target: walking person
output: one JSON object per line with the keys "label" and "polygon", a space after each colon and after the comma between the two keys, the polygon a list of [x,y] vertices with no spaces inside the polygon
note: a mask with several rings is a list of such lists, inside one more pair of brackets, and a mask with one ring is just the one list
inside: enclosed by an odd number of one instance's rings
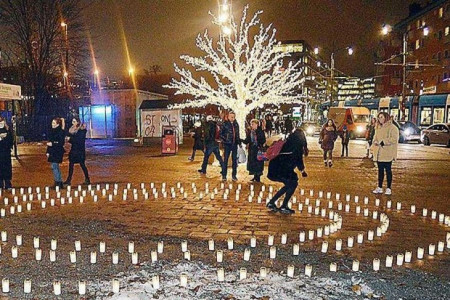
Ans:
{"label": "walking person", "polygon": [[46,153],[48,158],[48,162],[50,162],[54,178],[54,187],[58,187],[63,188],[63,184],[62,177],[60,169],[60,164],[62,163],[64,152],[65,135],[64,130],[64,118],[53,118],[51,125],[52,127],[49,133],[49,140],[47,143],[47,149]]}
{"label": "walking person", "polygon": [[387,181],[387,187],[385,191],[386,195],[392,195],[392,163],[397,157],[397,150],[399,135],[399,130],[392,122],[389,115],[383,111],[378,114],[378,119],[372,146],[371,149],[373,152],[373,159],[377,162],[378,168],[378,187],[372,193],[379,194],[383,193],[383,189],[384,173],[386,173]]}
{"label": "walking person", "polygon": [[291,120],[289,115],[288,115],[285,121],[285,125],[284,123],[285,129],[285,137],[286,137],[291,133],[292,133],[293,128],[293,124],[292,120]]}
{"label": "walking person", "polygon": [[237,182],[237,167],[238,163],[237,158],[237,147],[241,142],[239,132],[239,125],[235,119],[235,113],[231,111],[228,115],[228,119],[223,124],[220,135],[224,148],[224,156],[222,170],[222,180],[227,180],[227,172],[228,162],[230,154],[232,158],[232,180]]}
{"label": "walking person", "polygon": [[193,150],[192,154],[188,159],[189,161],[193,161],[195,157],[196,151],[197,150],[199,150],[203,152],[204,153],[203,131],[200,120],[194,123],[194,131],[192,136],[194,140]]}
{"label": "walking person", "polygon": [[267,137],[271,137],[273,128],[273,124],[272,119],[270,115],[269,115],[267,116],[266,117],[266,129]]}
{"label": "walking person", "polygon": [[69,129],[68,136],[68,142],[72,144],[69,154],[69,171],[67,179],[63,184],[70,185],[72,178],[75,164],[79,164],[83,171],[85,179],[83,184],[90,185],[90,180],[87,168],[85,164],[86,155],[85,144],[87,130],[85,124],[81,124],[80,120],[77,116],[72,119],[72,125]]}
{"label": "walking person", "polygon": [[366,132],[366,138],[367,144],[368,142],[367,149],[366,158],[370,158],[370,147],[372,146],[372,142],[374,137],[377,120],[377,118],[373,117],[369,125],[367,125]]}
{"label": "walking person", "polygon": [[321,147],[324,151],[323,154],[324,164],[326,168],[327,166],[331,168],[333,164],[332,161],[332,152],[334,148],[334,144],[336,139],[337,139],[337,131],[336,126],[333,120],[329,119],[326,124],[324,124],[320,133],[320,136],[319,143],[321,143]]}
{"label": "walking person", "polygon": [[[273,197],[266,206],[269,209],[275,212],[279,211],[284,214],[292,214],[296,212],[288,207],[289,200],[294,193],[298,185],[298,178],[297,173],[294,171],[296,167],[301,173],[303,177],[307,177],[303,160],[303,155],[307,156],[308,154],[307,141],[304,133],[301,129],[297,128],[287,139],[282,148],[279,155],[272,159],[269,163],[268,178],[273,181],[282,182],[284,185]],[[275,203],[283,195],[285,195],[282,205],[278,208]]]}
{"label": "walking person", "polygon": [[13,137],[6,122],[5,118],[0,117],[0,189],[12,189],[11,179],[12,181],[12,169],[11,156],[11,152],[13,145]]}
{"label": "walking person", "polygon": [[348,130],[347,129],[347,125],[344,125],[343,128],[343,130],[340,136],[341,136],[342,150],[341,157],[344,157],[344,150],[347,158],[348,156],[348,146],[350,138],[350,134]]}
{"label": "walking person", "polygon": [[260,161],[257,159],[258,151],[262,151],[263,147],[266,142],[266,138],[264,133],[262,129],[259,125],[259,121],[257,119],[253,119],[250,123],[250,130],[247,131],[246,138],[242,142],[248,145],[248,150],[247,169],[249,172],[249,174],[255,176],[250,180],[256,182],[260,182],[260,178],[263,173],[264,167],[264,161]]}
{"label": "walking person", "polygon": [[205,175],[206,173],[208,161],[211,154],[214,154],[217,160],[219,161],[221,169],[223,165],[223,161],[219,151],[219,145],[216,139],[216,131],[217,125],[214,121],[212,116],[208,115],[206,119],[207,123],[205,124],[204,137],[205,152],[201,169],[198,170],[199,173]]}

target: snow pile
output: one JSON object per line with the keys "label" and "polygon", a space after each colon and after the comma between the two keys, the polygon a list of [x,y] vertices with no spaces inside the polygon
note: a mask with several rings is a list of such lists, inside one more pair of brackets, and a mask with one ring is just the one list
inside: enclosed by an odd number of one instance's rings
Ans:
{"label": "snow pile", "polygon": [[[142,270],[132,274],[118,274],[116,278],[120,278],[121,284],[120,292],[116,294],[111,294],[111,282],[100,282],[96,288],[96,299],[127,300],[140,300],[156,298],[163,299],[261,299],[359,299],[357,295],[366,294],[359,289],[356,293],[352,288],[353,280],[347,279],[340,279],[336,280],[324,277],[316,277],[309,278],[302,275],[289,278],[284,274],[269,272],[265,279],[261,279],[258,274],[248,274],[246,280],[239,280],[238,271],[225,273],[225,282],[217,282],[217,270],[200,262],[190,262],[184,261],[177,264],[142,265]],[[188,277],[188,288],[178,286],[180,281],[179,277],[181,273],[186,273]],[[152,275],[160,275],[160,290],[152,288]],[[298,275],[299,270],[295,270]]]}

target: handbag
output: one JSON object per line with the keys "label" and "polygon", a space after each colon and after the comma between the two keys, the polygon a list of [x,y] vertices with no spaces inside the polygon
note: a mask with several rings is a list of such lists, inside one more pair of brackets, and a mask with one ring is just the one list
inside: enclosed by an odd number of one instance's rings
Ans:
{"label": "handbag", "polygon": [[267,161],[269,160],[266,155],[266,152],[262,150],[258,150],[257,155],[257,160],[260,161]]}

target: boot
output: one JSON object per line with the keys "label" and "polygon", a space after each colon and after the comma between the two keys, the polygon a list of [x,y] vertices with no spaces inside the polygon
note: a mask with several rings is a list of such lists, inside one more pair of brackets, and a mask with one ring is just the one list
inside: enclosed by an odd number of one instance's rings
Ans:
{"label": "boot", "polygon": [[91,184],[90,179],[89,178],[85,178],[85,182],[84,180],[83,185],[87,185]]}
{"label": "boot", "polygon": [[62,181],[57,183],[59,184],[58,185],[60,189],[64,189],[64,185]]}
{"label": "boot", "polygon": [[324,160],[324,166],[327,167],[328,165],[328,161],[326,160]]}
{"label": "boot", "polygon": [[71,184],[71,179],[68,179],[62,183],[65,185],[66,185],[70,186]]}

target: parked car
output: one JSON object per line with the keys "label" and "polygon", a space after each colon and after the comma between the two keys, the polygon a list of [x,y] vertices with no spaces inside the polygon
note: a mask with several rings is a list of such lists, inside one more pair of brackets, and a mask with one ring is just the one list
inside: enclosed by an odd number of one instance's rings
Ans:
{"label": "parked car", "polygon": [[405,143],[413,141],[420,143],[421,141],[421,130],[417,125],[410,121],[400,121],[398,122],[399,128],[399,143]]}
{"label": "parked car", "polygon": [[300,128],[304,131],[307,136],[310,136],[319,135],[321,130],[321,125],[316,122],[312,121],[304,121],[300,126]]}
{"label": "parked car", "polygon": [[432,144],[438,144],[445,145],[450,148],[450,123],[445,123],[447,124],[435,124],[423,130],[422,129],[421,140],[424,145],[428,146]]}

